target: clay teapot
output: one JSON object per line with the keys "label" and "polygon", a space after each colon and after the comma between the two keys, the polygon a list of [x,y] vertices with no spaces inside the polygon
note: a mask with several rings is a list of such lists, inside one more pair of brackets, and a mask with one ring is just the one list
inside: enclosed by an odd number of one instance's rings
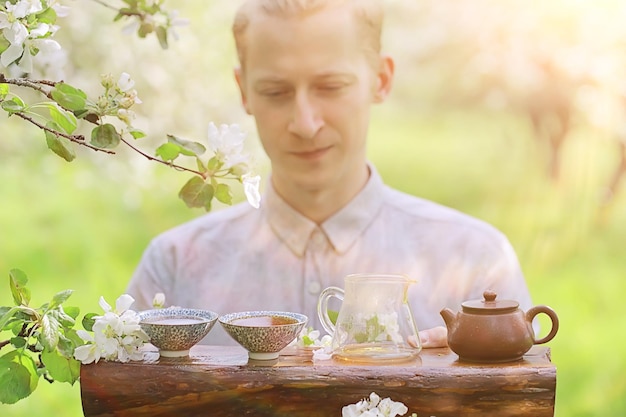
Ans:
{"label": "clay teapot", "polygon": [[[551,340],[557,333],[559,325],[557,314],[550,308],[542,305],[533,307],[526,312],[520,310],[518,302],[510,300],[496,300],[497,294],[492,291],[488,290],[483,293],[484,300],[473,300],[462,303],[462,311],[457,313],[447,308],[442,309],[441,314],[448,330],[448,343],[451,350],[459,356],[460,360],[475,362],[506,362],[519,360],[535,344],[542,344]],[[547,336],[536,340],[531,321],[540,313],[548,315],[552,323],[551,329]]]}

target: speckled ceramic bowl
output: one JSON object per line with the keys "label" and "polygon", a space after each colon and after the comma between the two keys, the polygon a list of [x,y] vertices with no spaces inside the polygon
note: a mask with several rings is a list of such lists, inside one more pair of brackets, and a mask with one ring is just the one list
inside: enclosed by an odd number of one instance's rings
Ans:
{"label": "speckled ceramic bowl", "polygon": [[157,347],[161,356],[166,357],[176,357],[187,356],[191,347],[196,344],[207,335],[217,320],[219,314],[207,310],[170,307],[162,309],[147,310],[139,312],[140,326],[150,338],[150,343]]}
{"label": "speckled ceramic bowl", "polygon": [[270,360],[278,358],[280,351],[296,338],[307,321],[307,316],[298,313],[274,311],[250,311],[246,312],[240,312],[223,315],[219,318],[220,323],[229,334],[235,340],[248,351],[250,360]]}

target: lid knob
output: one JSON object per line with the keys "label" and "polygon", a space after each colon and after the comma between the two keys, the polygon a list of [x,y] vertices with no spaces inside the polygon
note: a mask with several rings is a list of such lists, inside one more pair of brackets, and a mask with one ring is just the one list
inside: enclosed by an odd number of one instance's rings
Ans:
{"label": "lid knob", "polygon": [[486,290],[483,294],[483,296],[486,302],[494,302],[497,296],[497,295],[494,291],[490,290]]}

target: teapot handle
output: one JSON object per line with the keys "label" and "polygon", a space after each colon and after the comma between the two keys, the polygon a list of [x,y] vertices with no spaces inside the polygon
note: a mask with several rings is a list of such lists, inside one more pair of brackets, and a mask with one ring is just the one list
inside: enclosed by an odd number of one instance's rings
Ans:
{"label": "teapot handle", "polygon": [[318,301],[317,308],[318,316],[323,327],[329,335],[333,335],[335,330],[335,326],[329,316],[328,311],[328,302],[331,297],[335,297],[342,301],[343,301],[345,293],[343,289],[336,287],[328,287],[321,292]]}
{"label": "teapot handle", "polygon": [[542,344],[547,342],[553,339],[557,332],[559,327],[559,321],[556,312],[549,307],[544,305],[540,305],[530,308],[526,313],[526,319],[531,325],[535,316],[540,313],[544,313],[550,317],[552,324],[551,330],[548,335],[538,340],[534,340],[534,334],[533,336],[534,344]]}

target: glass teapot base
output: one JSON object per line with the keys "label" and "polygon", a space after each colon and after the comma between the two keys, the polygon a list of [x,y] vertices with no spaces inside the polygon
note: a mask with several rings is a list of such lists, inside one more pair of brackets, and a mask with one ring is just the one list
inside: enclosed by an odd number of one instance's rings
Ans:
{"label": "glass teapot base", "polygon": [[382,343],[368,343],[366,344],[357,344],[347,345],[336,349],[333,353],[333,358],[345,361],[363,363],[392,363],[408,361],[418,356],[421,349],[409,347],[404,347]]}

